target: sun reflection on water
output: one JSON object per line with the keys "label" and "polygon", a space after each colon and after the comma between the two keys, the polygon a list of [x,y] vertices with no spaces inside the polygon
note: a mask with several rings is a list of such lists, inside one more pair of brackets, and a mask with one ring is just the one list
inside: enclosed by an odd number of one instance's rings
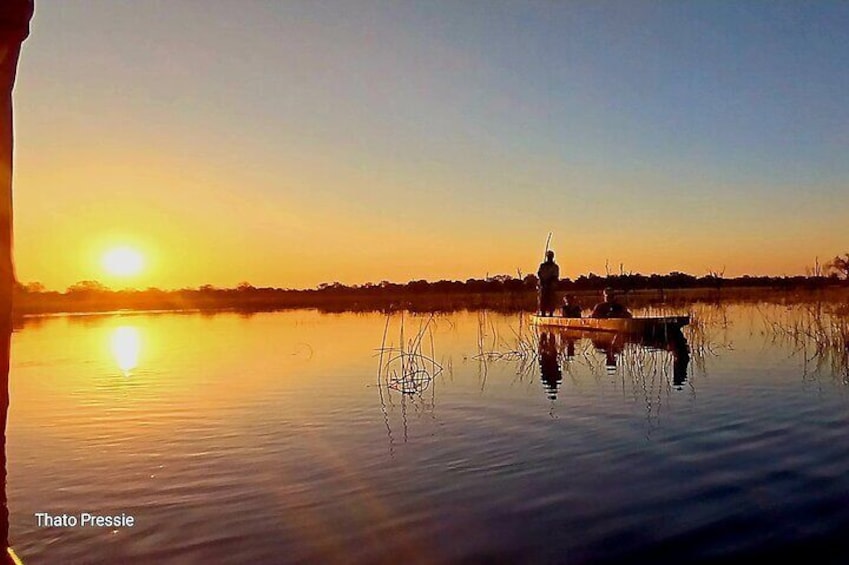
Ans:
{"label": "sun reflection on water", "polygon": [[132,370],[138,366],[138,362],[141,345],[141,341],[139,332],[137,328],[133,326],[120,326],[113,331],[111,337],[111,347],[112,353],[120,369],[125,376],[130,376]]}

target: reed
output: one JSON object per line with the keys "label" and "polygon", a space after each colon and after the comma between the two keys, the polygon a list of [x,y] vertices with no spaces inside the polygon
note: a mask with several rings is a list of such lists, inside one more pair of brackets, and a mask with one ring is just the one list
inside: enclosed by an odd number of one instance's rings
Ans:
{"label": "reed", "polygon": [[539,334],[527,326],[524,315],[519,315],[518,329],[508,324],[510,335],[506,337],[501,334],[486,310],[478,312],[477,353],[473,358],[482,361],[518,361],[524,363],[536,360],[539,354]]}
{"label": "reed", "polygon": [[804,305],[790,310],[767,306],[760,306],[765,335],[770,339],[788,346],[795,352],[802,355],[805,376],[815,376],[827,371],[842,378],[844,383],[849,384],[849,305],[817,302]]}
{"label": "reed", "polygon": [[405,312],[400,312],[399,317],[398,338],[397,345],[393,342],[386,343],[389,339],[392,314],[387,314],[381,345],[377,352],[378,360],[377,383],[378,387],[394,390],[406,395],[419,394],[425,391],[437,376],[443,372],[443,366],[436,359],[433,335],[434,314],[420,320],[418,329],[411,335],[406,331]]}
{"label": "reed", "polygon": [[[674,375],[672,355],[665,351],[643,347],[635,344],[627,344],[620,356],[620,361],[617,370],[621,377],[623,392],[627,394],[628,385],[630,384],[630,397],[633,402],[644,405],[648,435],[659,426],[664,407],[668,404],[673,390],[682,390],[685,384],[683,380],[677,381]],[[689,384],[690,390],[694,391],[691,379],[685,379]]]}

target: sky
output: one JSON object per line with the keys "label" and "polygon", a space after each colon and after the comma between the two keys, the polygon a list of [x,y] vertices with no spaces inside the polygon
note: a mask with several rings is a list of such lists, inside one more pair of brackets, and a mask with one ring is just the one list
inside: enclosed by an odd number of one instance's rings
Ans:
{"label": "sky", "polygon": [[[849,2],[558,1],[457,1],[38,0],[30,37],[24,42],[15,91],[15,242],[18,279],[61,290],[80,280],[95,279],[115,287],[234,286],[243,280],[262,287],[307,288],[322,283],[459,279],[536,272],[549,233],[563,276],[624,271],[792,275],[849,249],[845,218],[849,203]],[[117,245],[138,250],[145,262],[141,273],[123,278],[104,272],[102,257]]]}

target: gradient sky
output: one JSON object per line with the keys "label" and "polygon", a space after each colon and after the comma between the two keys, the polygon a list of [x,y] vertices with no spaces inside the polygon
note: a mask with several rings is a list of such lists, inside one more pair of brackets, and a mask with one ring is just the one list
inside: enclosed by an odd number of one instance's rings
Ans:
{"label": "gradient sky", "polygon": [[[623,268],[643,273],[679,270],[699,275],[725,267],[727,274],[794,274],[849,248],[845,218],[849,203],[849,2],[482,1],[402,2],[211,0],[40,0],[21,58],[16,92],[16,253],[19,279],[61,289],[81,279],[98,279],[114,286],[231,286],[239,282],[297,288],[329,282],[462,278],[536,271],[549,231],[564,276]],[[114,245],[133,245],[144,253],[148,269],[132,280],[109,279],[98,261]]]}

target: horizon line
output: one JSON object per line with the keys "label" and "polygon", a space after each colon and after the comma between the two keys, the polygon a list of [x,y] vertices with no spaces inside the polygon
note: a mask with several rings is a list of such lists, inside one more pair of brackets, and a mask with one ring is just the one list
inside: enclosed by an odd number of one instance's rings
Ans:
{"label": "horizon line", "polygon": [[[149,291],[172,292],[208,290],[237,290],[241,288],[259,290],[272,290],[298,292],[321,290],[326,287],[337,288],[341,287],[353,289],[379,287],[386,285],[402,286],[422,282],[433,284],[444,282],[465,284],[471,281],[484,282],[496,280],[507,281],[523,281],[530,277],[536,278],[536,274],[528,273],[521,278],[508,274],[487,275],[483,278],[449,279],[411,279],[404,282],[381,280],[377,282],[369,281],[362,283],[322,282],[312,287],[302,287],[298,288],[264,285],[256,285],[246,280],[231,286],[220,286],[210,283],[174,288],[163,288],[155,286],[139,287],[126,286],[121,288],[111,286],[96,279],[84,279],[76,282],[61,290],[47,287],[38,281],[16,282],[18,289],[31,293],[39,293],[83,291],[142,292]],[[590,272],[573,277],[564,277],[559,280],[573,282],[582,279],[627,279],[633,277],[663,277],[682,276],[699,280],[706,279],[724,281],[733,281],[743,279],[763,280],[768,279],[840,279],[840,274],[834,271],[817,274],[782,274],[760,275],[744,274],[726,277],[720,272],[709,272],[703,275],[697,275],[682,271],[670,271],[666,273],[652,273],[646,274],[639,272],[601,274]]]}

